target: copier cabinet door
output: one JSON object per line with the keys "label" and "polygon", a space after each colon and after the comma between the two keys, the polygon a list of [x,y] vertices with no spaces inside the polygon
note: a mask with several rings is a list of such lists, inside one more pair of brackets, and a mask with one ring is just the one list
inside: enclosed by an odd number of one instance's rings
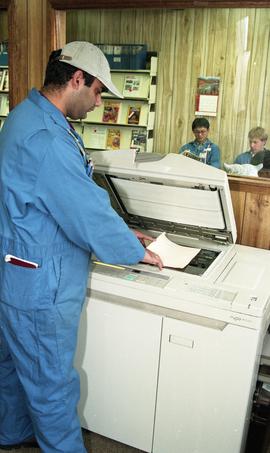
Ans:
{"label": "copier cabinet door", "polygon": [[[158,316],[114,303],[109,303],[91,294],[81,318],[76,364],[81,376],[81,399],[79,407],[79,412],[82,426],[92,431],[150,453],[152,449],[156,394],[162,318]],[[106,299],[114,299],[109,295],[102,295]]]}
{"label": "copier cabinet door", "polygon": [[155,427],[153,453],[239,453],[242,448],[241,443],[245,441],[245,435],[253,391],[253,378],[256,359],[257,339],[257,332],[250,329],[224,324],[224,329],[209,327],[173,319],[164,319],[164,324],[162,338],[160,370],[158,387],[156,420]]}

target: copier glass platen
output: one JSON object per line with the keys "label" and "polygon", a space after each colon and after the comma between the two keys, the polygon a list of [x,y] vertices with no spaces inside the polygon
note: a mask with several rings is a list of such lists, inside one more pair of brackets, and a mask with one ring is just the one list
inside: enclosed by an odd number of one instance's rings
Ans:
{"label": "copier glass platen", "polygon": [[88,285],[87,296],[80,327],[77,353],[75,363],[81,375],[81,398],[79,409],[82,427],[149,453],[244,453],[247,434],[263,345],[270,318],[270,292],[268,283],[270,272],[270,251],[236,245],[236,230],[227,176],[225,172],[180,155],[137,154],[134,150],[92,152],[91,156],[94,161],[96,182],[108,191],[113,206],[131,228],[142,230],[155,238],[164,231],[169,239],[180,245],[201,248],[200,253],[182,270],[165,268],[160,271],[155,267],[141,263],[135,266],[107,265],[94,259]]}

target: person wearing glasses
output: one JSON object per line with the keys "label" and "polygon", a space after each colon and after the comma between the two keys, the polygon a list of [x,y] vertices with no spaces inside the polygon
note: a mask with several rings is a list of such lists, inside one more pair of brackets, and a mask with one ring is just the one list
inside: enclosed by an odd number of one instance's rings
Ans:
{"label": "person wearing glasses", "polygon": [[162,267],[161,259],[142,245],[147,237],[142,233],[130,230],[124,221],[111,206],[108,193],[92,180],[93,166],[87,158],[81,138],[68,122],[67,117],[76,120],[85,118],[87,113],[102,104],[101,93],[105,88],[116,96],[122,97],[111,81],[110,68],[106,58],[99,48],[88,42],[75,41],[52,53],[47,66],[44,84],[41,90],[32,89],[27,98],[12,110],[5,122],[0,134],[0,450],[13,450],[23,446],[27,448],[39,446],[43,453],[86,453],[83,441],[77,409],[80,393],[79,374],[73,367],[81,311],[85,299],[92,254],[102,261],[108,263],[134,264],[141,261]]}
{"label": "person wearing glasses", "polygon": [[192,131],[196,139],[184,145],[179,149],[179,153],[214,167],[219,168],[221,167],[220,158],[220,150],[218,146],[211,141],[208,137],[210,126],[209,121],[205,118],[196,118],[192,124]]}

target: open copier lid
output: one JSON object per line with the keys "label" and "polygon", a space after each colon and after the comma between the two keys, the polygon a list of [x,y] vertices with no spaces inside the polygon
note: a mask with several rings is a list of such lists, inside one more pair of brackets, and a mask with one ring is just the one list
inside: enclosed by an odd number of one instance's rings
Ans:
{"label": "open copier lid", "polygon": [[113,206],[130,227],[143,229],[149,231],[163,232],[200,239],[212,240],[226,244],[230,244],[236,241],[236,229],[229,187],[226,173],[223,171],[178,154],[170,154],[164,155],[152,153],[138,153],[134,150],[120,150],[116,151],[99,151],[90,153],[95,168],[94,178],[98,184],[108,191]]}

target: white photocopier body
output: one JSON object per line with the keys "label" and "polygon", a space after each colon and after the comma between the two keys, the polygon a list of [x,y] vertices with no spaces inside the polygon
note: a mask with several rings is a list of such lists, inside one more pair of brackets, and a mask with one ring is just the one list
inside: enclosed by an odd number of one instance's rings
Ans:
{"label": "white photocopier body", "polygon": [[244,451],[260,357],[270,321],[270,251],[235,245],[236,232],[229,188],[226,173],[183,156],[174,154],[163,156],[152,154],[145,155],[129,150],[97,152],[92,154],[96,181],[110,192],[112,204],[131,228],[139,229],[155,237],[165,231],[169,239],[181,245],[201,248],[200,252],[185,269],[180,270],[164,268],[161,272],[155,267],[140,263],[134,266],[109,266],[94,259],[88,289],[87,298],[80,328],[76,364],[81,376],[81,398],[79,409],[82,427],[147,452],[158,453],[239,453]]}

